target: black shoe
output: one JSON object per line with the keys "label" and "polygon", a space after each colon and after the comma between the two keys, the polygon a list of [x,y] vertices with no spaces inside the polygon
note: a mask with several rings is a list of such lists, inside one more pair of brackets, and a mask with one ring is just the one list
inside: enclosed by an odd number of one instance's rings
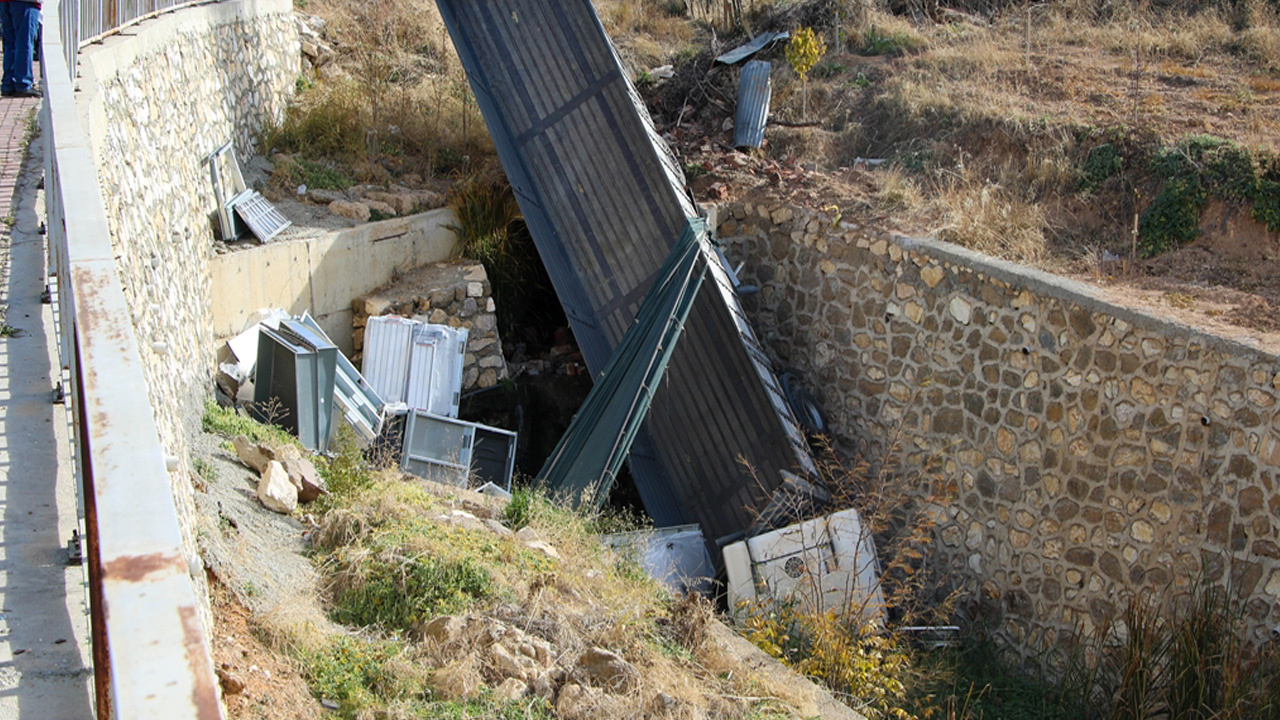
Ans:
{"label": "black shoe", "polygon": [[15,91],[11,90],[7,90],[5,91],[0,91],[0,97],[15,97],[16,95]]}
{"label": "black shoe", "polygon": [[12,93],[13,97],[32,98],[37,98],[42,97],[42,93],[36,88],[32,87],[24,90],[17,90]]}

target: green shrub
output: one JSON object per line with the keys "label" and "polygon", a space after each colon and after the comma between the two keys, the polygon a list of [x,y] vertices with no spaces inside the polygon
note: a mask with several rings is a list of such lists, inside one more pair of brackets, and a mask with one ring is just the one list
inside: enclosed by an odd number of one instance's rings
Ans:
{"label": "green shrub", "polygon": [[336,701],[344,709],[355,709],[373,701],[377,688],[387,685],[383,665],[403,649],[400,643],[388,641],[370,641],[355,637],[339,636],[320,650],[304,654],[302,665],[305,678],[315,697]]}
{"label": "green shrub", "polygon": [[512,493],[512,497],[503,510],[503,524],[515,531],[527,526],[530,522],[532,515],[532,504],[537,501],[535,490],[523,487],[516,487]]}
{"label": "green shrub", "polygon": [[1206,200],[1206,194],[1198,176],[1194,174],[1184,174],[1166,180],[1163,188],[1141,217],[1139,229],[1141,250],[1144,257],[1151,257],[1173,249],[1195,238],[1199,232],[1199,219]]}
{"label": "green shrub", "polygon": [[354,431],[345,423],[340,423],[331,443],[329,457],[316,459],[317,469],[325,481],[330,494],[321,498],[320,511],[326,510],[334,504],[358,491],[369,487],[374,483],[373,468],[364,455]]}
{"label": "green shrub", "polygon": [[1094,189],[1123,169],[1125,159],[1114,145],[1107,143],[1092,148],[1080,171],[1080,187],[1087,190]]}
{"label": "green shrub", "polygon": [[1257,221],[1264,224],[1273,232],[1280,233],[1280,181],[1264,179],[1259,179],[1256,185],[1253,197],[1253,204],[1251,215]]}

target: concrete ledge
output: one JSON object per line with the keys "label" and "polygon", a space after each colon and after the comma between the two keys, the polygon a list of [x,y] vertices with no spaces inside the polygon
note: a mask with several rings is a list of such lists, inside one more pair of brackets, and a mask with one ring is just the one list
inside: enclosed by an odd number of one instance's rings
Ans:
{"label": "concrete ledge", "polygon": [[222,339],[239,333],[252,313],[262,307],[281,307],[292,313],[310,312],[339,347],[350,356],[352,349],[352,300],[388,283],[396,273],[404,273],[421,266],[447,260],[454,251],[456,236],[447,226],[457,222],[452,210],[444,208],[421,214],[372,223],[308,239],[270,243],[255,248],[218,255],[210,259],[211,282],[210,303],[214,337]]}
{"label": "concrete ledge", "polygon": [[1228,354],[1251,354],[1270,362],[1280,362],[1280,356],[1263,350],[1251,343],[1214,334],[1183,323],[1163,318],[1107,300],[1094,287],[1078,281],[986,255],[966,248],[934,239],[894,235],[888,239],[905,251],[919,253],[956,266],[961,270],[967,270],[985,275],[1043,296],[1075,304],[1091,312],[1109,315],[1133,325],[1151,329],[1166,334],[1187,336],[1202,343],[1207,347]]}

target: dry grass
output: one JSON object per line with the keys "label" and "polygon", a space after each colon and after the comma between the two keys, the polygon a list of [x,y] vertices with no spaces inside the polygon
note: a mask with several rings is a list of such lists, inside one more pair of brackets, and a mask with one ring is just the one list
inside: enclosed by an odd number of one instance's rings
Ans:
{"label": "dry grass", "polygon": [[962,179],[950,186],[941,190],[935,201],[941,211],[942,223],[934,230],[941,239],[990,255],[1023,263],[1033,264],[1043,259],[1046,253],[1045,218],[1042,209],[1036,204],[1023,199],[1009,189],[993,183],[978,184]]}
{"label": "dry grass", "polygon": [[324,38],[333,48],[337,58],[306,83],[300,81],[300,94],[281,122],[265,130],[263,147],[339,163],[357,180],[381,182],[402,174],[446,175],[491,156],[493,149],[460,65],[434,2],[423,0],[376,0],[364,3],[345,3],[334,0],[315,0],[307,9],[325,19]]}

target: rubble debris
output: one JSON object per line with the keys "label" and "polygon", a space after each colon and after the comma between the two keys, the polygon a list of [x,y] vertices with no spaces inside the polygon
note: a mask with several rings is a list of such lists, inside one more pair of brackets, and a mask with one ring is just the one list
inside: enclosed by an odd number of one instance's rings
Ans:
{"label": "rubble debris", "polygon": [[[370,319],[377,316],[397,315],[414,322],[465,329],[468,334],[463,360],[461,392],[466,392],[495,386],[509,375],[497,326],[496,308],[483,266],[479,264],[459,265],[437,264],[419,268],[399,278],[395,283],[352,301],[354,362],[370,373],[364,357]],[[374,381],[374,386],[386,402],[404,400],[390,395]]]}
{"label": "rubble debris", "polygon": [[277,330],[260,328],[254,399],[250,412],[257,420],[280,426],[297,437],[307,449],[322,453],[327,451],[332,427],[334,387],[336,382],[338,349],[334,344],[302,323],[292,320],[283,320]]}
{"label": "rubble debris", "polygon": [[465,487],[469,485],[474,477],[479,484],[492,483],[509,492],[514,466],[517,435],[513,432],[476,423],[437,415],[421,410],[413,410],[408,415],[401,457],[401,466],[405,471],[424,478]]}
{"label": "rubble debris", "polygon": [[665,585],[678,595],[687,592],[709,592],[715,571],[700,527],[694,524],[655,529],[603,535],[600,541],[616,550],[635,553],[638,561],[649,576]]}
{"label": "rubble debris", "polygon": [[[337,375],[335,381],[335,400],[343,411],[345,420],[368,442],[372,442],[380,433],[384,418],[382,400],[366,380],[343,353],[339,352],[337,356]],[[309,313],[305,312],[298,320],[329,342],[328,337]]]}
{"label": "rubble debris", "polygon": [[232,141],[228,141],[207,157],[217,205],[218,226],[221,238],[225,242],[235,242],[247,228],[261,243],[266,243],[292,224],[257,191],[247,188],[237,160]]}

